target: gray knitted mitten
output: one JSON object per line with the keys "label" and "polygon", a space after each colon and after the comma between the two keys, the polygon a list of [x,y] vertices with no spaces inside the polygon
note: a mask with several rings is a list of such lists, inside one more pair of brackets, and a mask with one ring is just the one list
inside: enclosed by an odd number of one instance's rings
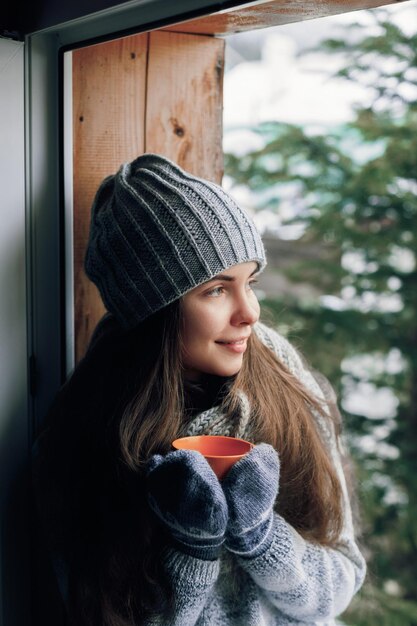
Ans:
{"label": "gray knitted mitten", "polygon": [[215,560],[219,555],[221,547],[224,541],[228,518],[227,505],[223,491],[217,477],[201,453],[189,450],[178,450],[167,454],[166,456],[154,455],[150,460],[147,467],[147,477],[148,499],[150,507],[169,532],[177,548],[187,554],[206,560]]}
{"label": "gray knitted mitten", "polygon": [[270,444],[261,443],[253,448],[246,456],[235,464],[222,481],[222,485],[227,501],[229,512],[229,520],[227,528],[225,546],[232,552],[244,557],[256,557],[268,548],[272,540],[273,507],[279,490],[279,476],[280,466],[278,454]]}

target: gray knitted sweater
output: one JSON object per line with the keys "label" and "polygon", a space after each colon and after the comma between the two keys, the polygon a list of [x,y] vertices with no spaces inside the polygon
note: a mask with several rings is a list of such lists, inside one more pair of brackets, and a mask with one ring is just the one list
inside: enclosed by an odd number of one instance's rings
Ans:
{"label": "gray knitted sweater", "polygon": [[[271,547],[255,558],[239,558],[225,550],[217,561],[204,561],[171,549],[167,551],[164,565],[173,584],[175,600],[175,613],[167,623],[160,619],[148,621],[149,626],[244,626],[311,625],[330,626],[336,624],[335,618],[345,610],[363,582],[366,570],[365,562],[355,541],[350,503],[335,436],[330,422],[313,413],[317,426],[337,470],[344,496],[344,526],[337,549],[320,546],[306,541],[278,514],[274,512],[274,536]],[[217,406],[194,417],[183,434],[230,434],[234,432],[236,436],[251,439],[250,410],[247,399],[242,394],[240,418],[238,429],[222,415]],[[297,352],[286,339],[260,322],[253,328],[263,342],[268,345],[293,374],[316,396],[323,398],[323,393],[312,375],[304,365]]]}

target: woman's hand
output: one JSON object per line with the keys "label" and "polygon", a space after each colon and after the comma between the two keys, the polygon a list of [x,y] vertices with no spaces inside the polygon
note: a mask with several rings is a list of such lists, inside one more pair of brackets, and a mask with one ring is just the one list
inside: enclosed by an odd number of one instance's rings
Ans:
{"label": "woman's hand", "polygon": [[279,489],[279,476],[280,466],[278,454],[270,444],[261,443],[253,448],[249,453],[235,464],[222,481],[222,486],[225,494],[229,512],[229,520],[227,528],[225,545],[230,551],[242,556],[252,557],[257,556],[269,547],[272,537],[273,508]]}
{"label": "woman's hand", "polygon": [[182,551],[195,557],[207,560],[215,560],[219,555],[221,547],[224,541],[228,518],[227,503],[221,486],[217,477],[201,453],[189,450],[178,450],[167,454],[166,456],[154,455],[150,460],[147,467],[147,477],[148,499],[150,507],[170,533],[177,547]]}

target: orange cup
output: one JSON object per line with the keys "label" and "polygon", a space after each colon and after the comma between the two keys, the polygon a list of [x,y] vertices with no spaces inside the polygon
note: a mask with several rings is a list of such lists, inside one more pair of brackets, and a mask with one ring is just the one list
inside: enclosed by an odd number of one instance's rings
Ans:
{"label": "orange cup", "polygon": [[201,453],[206,459],[219,479],[223,478],[236,461],[244,457],[252,448],[253,444],[245,440],[232,437],[222,436],[200,435],[202,436],[192,436],[180,438],[172,442],[172,446],[176,449],[180,449],[195,450]]}

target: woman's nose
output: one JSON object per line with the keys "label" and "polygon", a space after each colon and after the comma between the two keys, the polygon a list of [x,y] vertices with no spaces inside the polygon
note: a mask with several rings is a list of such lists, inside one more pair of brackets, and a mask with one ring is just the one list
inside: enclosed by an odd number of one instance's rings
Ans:
{"label": "woman's nose", "polygon": [[232,317],[232,324],[237,325],[245,324],[246,325],[253,325],[258,321],[260,312],[259,304],[256,298],[253,294],[245,295],[238,299],[235,305]]}

